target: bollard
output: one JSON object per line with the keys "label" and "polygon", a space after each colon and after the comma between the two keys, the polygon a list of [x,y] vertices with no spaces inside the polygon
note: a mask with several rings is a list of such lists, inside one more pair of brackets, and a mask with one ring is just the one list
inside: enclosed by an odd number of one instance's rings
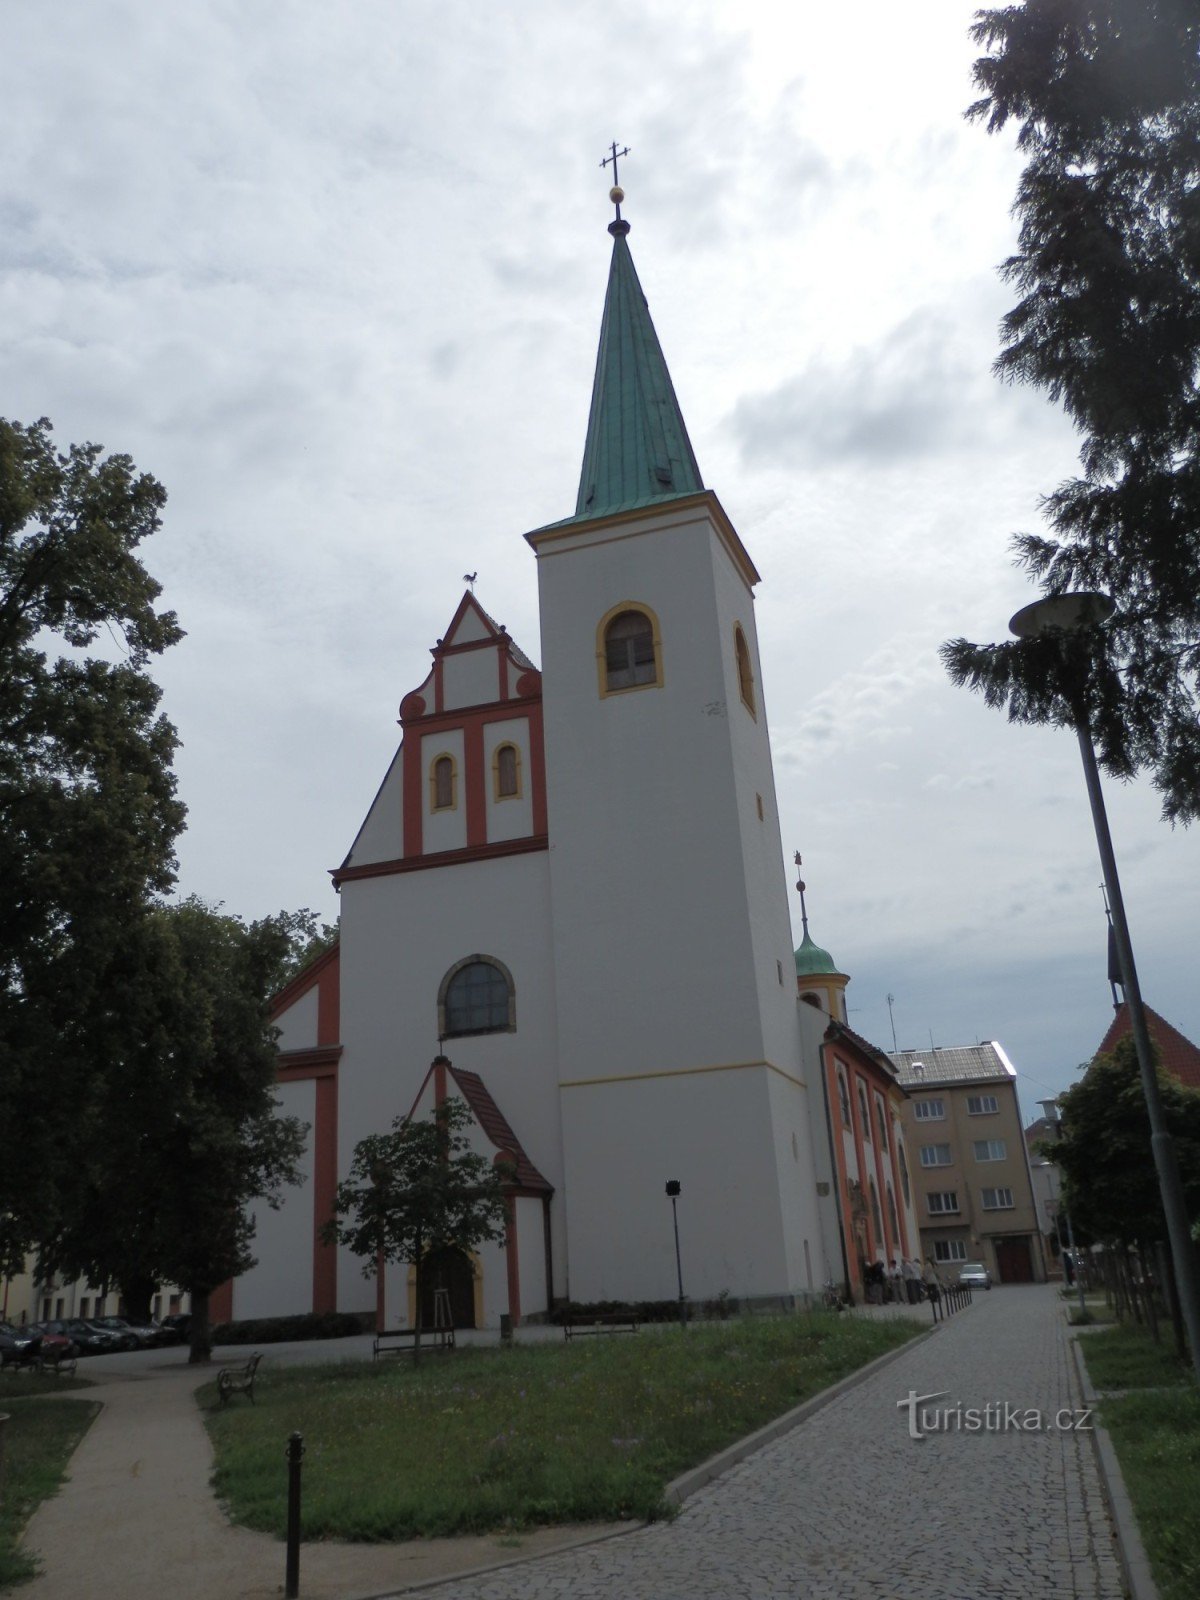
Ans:
{"label": "bollard", "polygon": [[288,1474],[288,1503],[286,1549],[285,1600],[298,1600],[301,1508],[301,1464],[305,1452],[302,1435],[294,1431],[289,1437],[287,1448]]}

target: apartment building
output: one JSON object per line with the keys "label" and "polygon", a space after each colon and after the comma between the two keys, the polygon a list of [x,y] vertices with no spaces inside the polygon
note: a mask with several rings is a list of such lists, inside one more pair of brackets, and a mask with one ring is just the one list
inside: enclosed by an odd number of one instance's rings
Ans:
{"label": "apartment building", "polygon": [[1016,1072],[998,1042],[989,1041],[974,1046],[898,1052],[891,1056],[901,1086],[908,1092],[900,1115],[911,1159],[914,1194],[923,1258],[932,1259],[940,1273],[951,1275],[967,1262],[983,1262],[999,1283],[1045,1281],[1045,1262],[1016,1087]]}

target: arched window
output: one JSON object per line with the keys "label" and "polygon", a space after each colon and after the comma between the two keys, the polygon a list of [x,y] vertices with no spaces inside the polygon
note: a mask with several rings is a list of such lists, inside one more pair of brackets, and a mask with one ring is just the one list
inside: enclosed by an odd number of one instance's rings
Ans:
{"label": "arched window", "polygon": [[598,649],[602,693],[662,685],[661,649],[656,618],[650,609],[626,602],[609,614],[601,621]]}
{"label": "arched window", "polygon": [[837,1077],[842,1123],[845,1128],[850,1128],[852,1124],[850,1101],[845,1076],[838,1070]]}
{"label": "arched window", "polygon": [[888,1137],[887,1120],[883,1101],[880,1095],[875,1095],[875,1103],[876,1119],[879,1143],[883,1152],[888,1152],[889,1146]]}
{"label": "arched window", "polygon": [[868,1178],[871,1212],[877,1247],[882,1246],[884,1238],[881,1212],[875,1182],[873,1177]]}
{"label": "arched window", "polygon": [[457,776],[454,758],[448,754],[442,754],[435,759],[430,770],[430,811],[450,810],[455,809],[457,804]]}
{"label": "arched window", "polygon": [[743,703],[756,719],[756,704],[754,690],[754,682],[748,645],[743,631],[740,625],[735,625],[735,652],[740,695]]}
{"label": "arched window", "polygon": [[857,1088],[863,1138],[867,1140],[871,1140],[871,1126],[866,1095],[863,1085],[859,1081]]}
{"label": "arched window", "polygon": [[455,964],[443,979],[438,996],[438,1032],[441,1039],[477,1034],[515,1030],[515,991],[511,974],[505,966],[493,957],[475,954]]}
{"label": "arched window", "polygon": [[511,743],[505,743],[498,746],[493,757],[493,782],[495,799],[512,798],[519,797],[521,792],[521,776],[520,753],[517,746]]}
{"label": "arched window", "polygon": [[911,1205],[911,1195],[908,1168],[903,1144],[898,1141],[897,1146],[898,1163],[905,1206]]}
{"label": "arched window", "polygon": [[891,1231],[893,1243],[899,1245],[900,1235],[894,1195],[890,1182],[887,1182],[885,1190],[888,1220]]}

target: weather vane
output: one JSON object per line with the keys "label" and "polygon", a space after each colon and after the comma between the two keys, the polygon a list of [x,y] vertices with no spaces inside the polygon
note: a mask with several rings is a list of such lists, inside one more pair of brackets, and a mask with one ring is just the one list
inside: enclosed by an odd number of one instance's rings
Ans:
{"label": "weather vane", "polygon": [[614,140],[610,146],[611,154],[603,159],[601,163],[602,170],[610,164],[613,166],[613,183],[609,197],[616,209],[616,220],[619,224],[622,220],[620,207],[624,197],[624,192],[619,183],[618,170],[618,159],[630,154],[628,146],[618,151],[616,142]]}

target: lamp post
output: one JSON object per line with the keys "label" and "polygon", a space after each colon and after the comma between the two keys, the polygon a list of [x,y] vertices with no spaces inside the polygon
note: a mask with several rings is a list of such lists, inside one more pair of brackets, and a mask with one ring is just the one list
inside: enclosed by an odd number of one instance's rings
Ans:
{"label": "lamp post", "polygon": [[675,1249],[676,1257],[680,1326],[686,1328],[686,1310],[682,1280],[681,1262],[677,1210],[677,1199],[682,1190],[679,1180],[667,1180],[665,1187],[665,1191],[672,1204]]}
{"label": "lamp post", "polygon": [[[1076,1252],[1070,1211],[1061,1201],[1061,1175],[1052,1159],[1049,1165],[1055,1174],[1056,1230],[1061,1250],[1060,1220],[1065,1220],[1067,1235],[1067,1248],[1070,1253],[1079,1300],[1079,1308],[1081,1324],[1086,1313],[1083,1279]],[[1052,1130],[1055,1145],[1061,1136],[1061,1123],[1056,1099],[1040,1100],[1045,1120]]]}
{"label": "lamp post", "polygon": [[[1172,1138],[1166,1129],[1158,1083],[1098,771],[1086,704],[1080,691],[1072,696],[1072,709],[1103,873],[1109,896],[1118,961],[1151,1129],[1151,1143],[1166,1223],[1180,1306],[1187,1333],[1194,1375],[1200,1378],[1200,1303],[1188,1217]],[[1019,610],[1009,622],[1011,633],[1023,639],[1056,634],[1064,646],[1070,634],[1105,623],[1116,608],[1109,596],[1091,591],[1046,597]]]}

